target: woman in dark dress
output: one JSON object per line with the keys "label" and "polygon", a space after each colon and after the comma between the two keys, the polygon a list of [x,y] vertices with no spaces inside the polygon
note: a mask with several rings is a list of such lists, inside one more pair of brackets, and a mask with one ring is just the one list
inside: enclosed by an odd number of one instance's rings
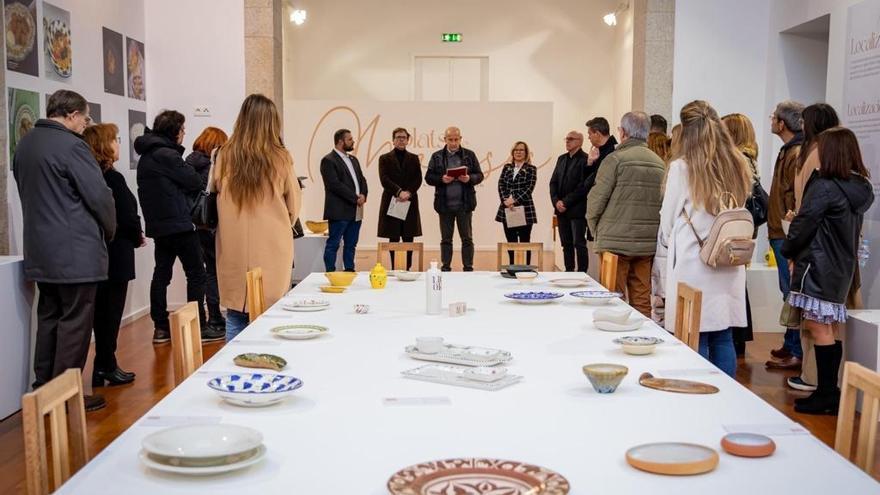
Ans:
{"label": "woman in dark dress", "polygon": [[[418,156],[406,150],[410,135],[405,128],[395,128],[392,134],[394,149],[379,157],[379,170],[380,180],[383,190],[380,205],[377,236],[381,238],[388,238],[390,242],[412,242],[414,238],[422,235],[417,191],[422,183],[421,165]],[[404,221],[387,214],[392,198],[411,203]],[[406,269],[410,270],[412,263],[412,252],[407,250],[406,259]],[[391,256],[391,266],[394,270],[394,257]]]}
{"label": "woman in dark dress", "polygon": [[[537,168],[530,163],[530,154],[528,146],[525,142],[517,141],[513,146],[511,153],[512,161],[503,166],[498,184],[498,191],[501,203],[498,208],[495,220],[503,224],[505,237],[508,242],[530,242],[532,226],[538,221],[532,196],[535,187],[537,175]],[[508,225],[506,212],[515,207],[524,207],[526,224],[514,227]],[[514,264],[514,251],[508,251],[510,264]],[[527,252],[526,264],[531,264],[531,252]]]}
{"label": "woman in dark dress", "polygon": [[108,279],[98,284],[93,324],[95,337],[95,355],[92,378],[93,387],[125,384],[134,381],[135,374],[119,369],[115,354],[119,329],[125,305],[128,283],[135,278],[134,249],[146,244],[138,211],[137,201],[127,185],[124,176],[112,166],[119,158],[119,148],[118,127],[113,124],[99,124],[86,128],[83,136],[102,169],[105,182],[112,192],[115,202],[117,225],[116,236],[108,243],[109,264]]}

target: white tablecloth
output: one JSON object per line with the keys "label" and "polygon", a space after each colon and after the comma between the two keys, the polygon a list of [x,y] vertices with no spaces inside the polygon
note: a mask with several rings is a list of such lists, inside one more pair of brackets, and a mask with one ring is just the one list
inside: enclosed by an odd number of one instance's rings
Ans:
{"label": "white tablecloth", "polygon": [[[727,376],[707,373],[690,376],[721,388],[715,395],[682,395],[648,389],[636,384],[642,371],[706,370],[710,364],[651,323],[631,334],[661,336],[668,341],[651,356],[628,356],[611,343],[619,334],[598,331],[591,325],[593,308],[567,296],[560,302],[544,306],[520,306],[501,297],[519,285],[494,273],[445,273],[445,302],[467,301],[473,311],[461,318],[425,315],[424,278],[410,283],[390,279],[385,290],[372,290],[363,272],[345,294],[329,295],[331,310],[314,313],[288,313],[275,306],[152,409],[147,416],[220,416],[225,423],[248,425],[263,432],[269,456],[260,464],[239,472],[203,478],[161,474],[143,467],[137,457],[142,437],[157,430],[142,419],[109,446],[61,489],[63,493],[108,493],[143,494],[209,493],[384,494],[387,478],[398,469],[421,461],[462,456],[486,456],[530,462],[556,470],[570,480],[573,494],[653,494],[834,493],[859,494],[880,492],[880,485],[810,434],[776,436],[777,453],[766,459],[737,458],[722,452],[719,467],[709,474],[690,477],[664,477],[637,471],[624,462],[627,448],[655,440],[695,442],[717,448],[728,424],[794,425],[789,419]],[[402,349],[422,335],[442,335],[447,342],[504,348],[514,355],[509,372],[525,376],[525,381],[495,393],[404,379],[400,372],[426,363],[407,358]],[[225,404],[204,384],[213,376],[236,369],[231,358],[246,350],[279,354],[289,362],[284,372],[302,378],[305,384],[290,401],[264,409],[243,409]],[[631,370],[616,393],[604,396],[594,392],[581,371],[583,363],[616,362]],[[329,325],[331,334],[312,341],[279,341],[270,336],[269,329],[286,321]],[[385,406],[382,398],[447,397],[451,405]],[[295,289],[295,295],[317,295],[325,277],[315,273]],[[371,314],[354,314],[353,303],[371,304]],[[560,274],[541,274],[542,281]]]}

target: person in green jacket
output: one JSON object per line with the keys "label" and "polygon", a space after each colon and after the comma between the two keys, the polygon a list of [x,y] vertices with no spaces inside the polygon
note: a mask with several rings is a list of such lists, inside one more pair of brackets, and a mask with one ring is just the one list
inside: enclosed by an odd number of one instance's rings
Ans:
{"label": "person in green jacket", "polygon": [[607,156],[597,174],[596,181],[588,196],[587,203],[587,220],[590,231],[595,235],[597,252],[610,252],[618,256],[618,269],[614,290],[627,294],[629,304],[649,318],[651,313],[651,274],[653,259],[655,253],[663,194],[662,187],[665,174],[665,162],[647,147],[646,142],[650,126],[650,118],[646,113],[638,111],[625,113],[617,130],[622,142],[614,152]]}

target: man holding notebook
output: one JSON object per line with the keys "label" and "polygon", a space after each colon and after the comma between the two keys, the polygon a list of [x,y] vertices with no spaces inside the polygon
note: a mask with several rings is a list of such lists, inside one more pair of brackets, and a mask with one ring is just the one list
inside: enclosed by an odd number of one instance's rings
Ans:
{"label": "man holding notebook", "polygon": [[475,187],[484,177],[478,160],[474,152],[461,147],[461,131],[456,127],[448,127],[444,133],[445,147],[432,154],[425,177],[425,183],[435,187],[434,208],[439,214],[441,237],[441,270],[451,272],[452,248],[452,237],[457,223],[461,240],[462,263],[464,271],[473,271],[474,248],[472,232],[472,215],[477,203]]}

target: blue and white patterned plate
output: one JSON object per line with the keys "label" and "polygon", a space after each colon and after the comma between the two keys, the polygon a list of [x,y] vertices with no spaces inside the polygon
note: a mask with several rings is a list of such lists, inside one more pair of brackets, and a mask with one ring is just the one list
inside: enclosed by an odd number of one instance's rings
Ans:
{"label": "blue and white patterned plate", "polygon": [[505,297],[519,303],[526,304],[544,304],[552,302],[564,296],[564,293],[552,292],[529,291],[525,292],[517,292],[505,294],[504,297]]}
{"label": "blue and white patterned plate", "polygon": [[248,407],[262,407],[280,402],[290,393],[302,386],[302,380],[288,375],[265,373],[241,373],[225,375],[213,378],[207,383],[208,387],[217,392],[219,396],[231,404]]}
{"label": "blue and white patterned plate", "polygon": [[585,291],[578,291],[569,293],[570,296],[576,297],[589,304],[605,304],[624,295],[622,293],[599,290],[587,290]]}
{"label": "blue and white patterned plate", "polygon": [[625,337],[620,337],[613,340],[614,343],[623,345],[642,346],[646,346],[659,344],[664,342],[664,340],[660,338],[649,336],[623,336]]}

